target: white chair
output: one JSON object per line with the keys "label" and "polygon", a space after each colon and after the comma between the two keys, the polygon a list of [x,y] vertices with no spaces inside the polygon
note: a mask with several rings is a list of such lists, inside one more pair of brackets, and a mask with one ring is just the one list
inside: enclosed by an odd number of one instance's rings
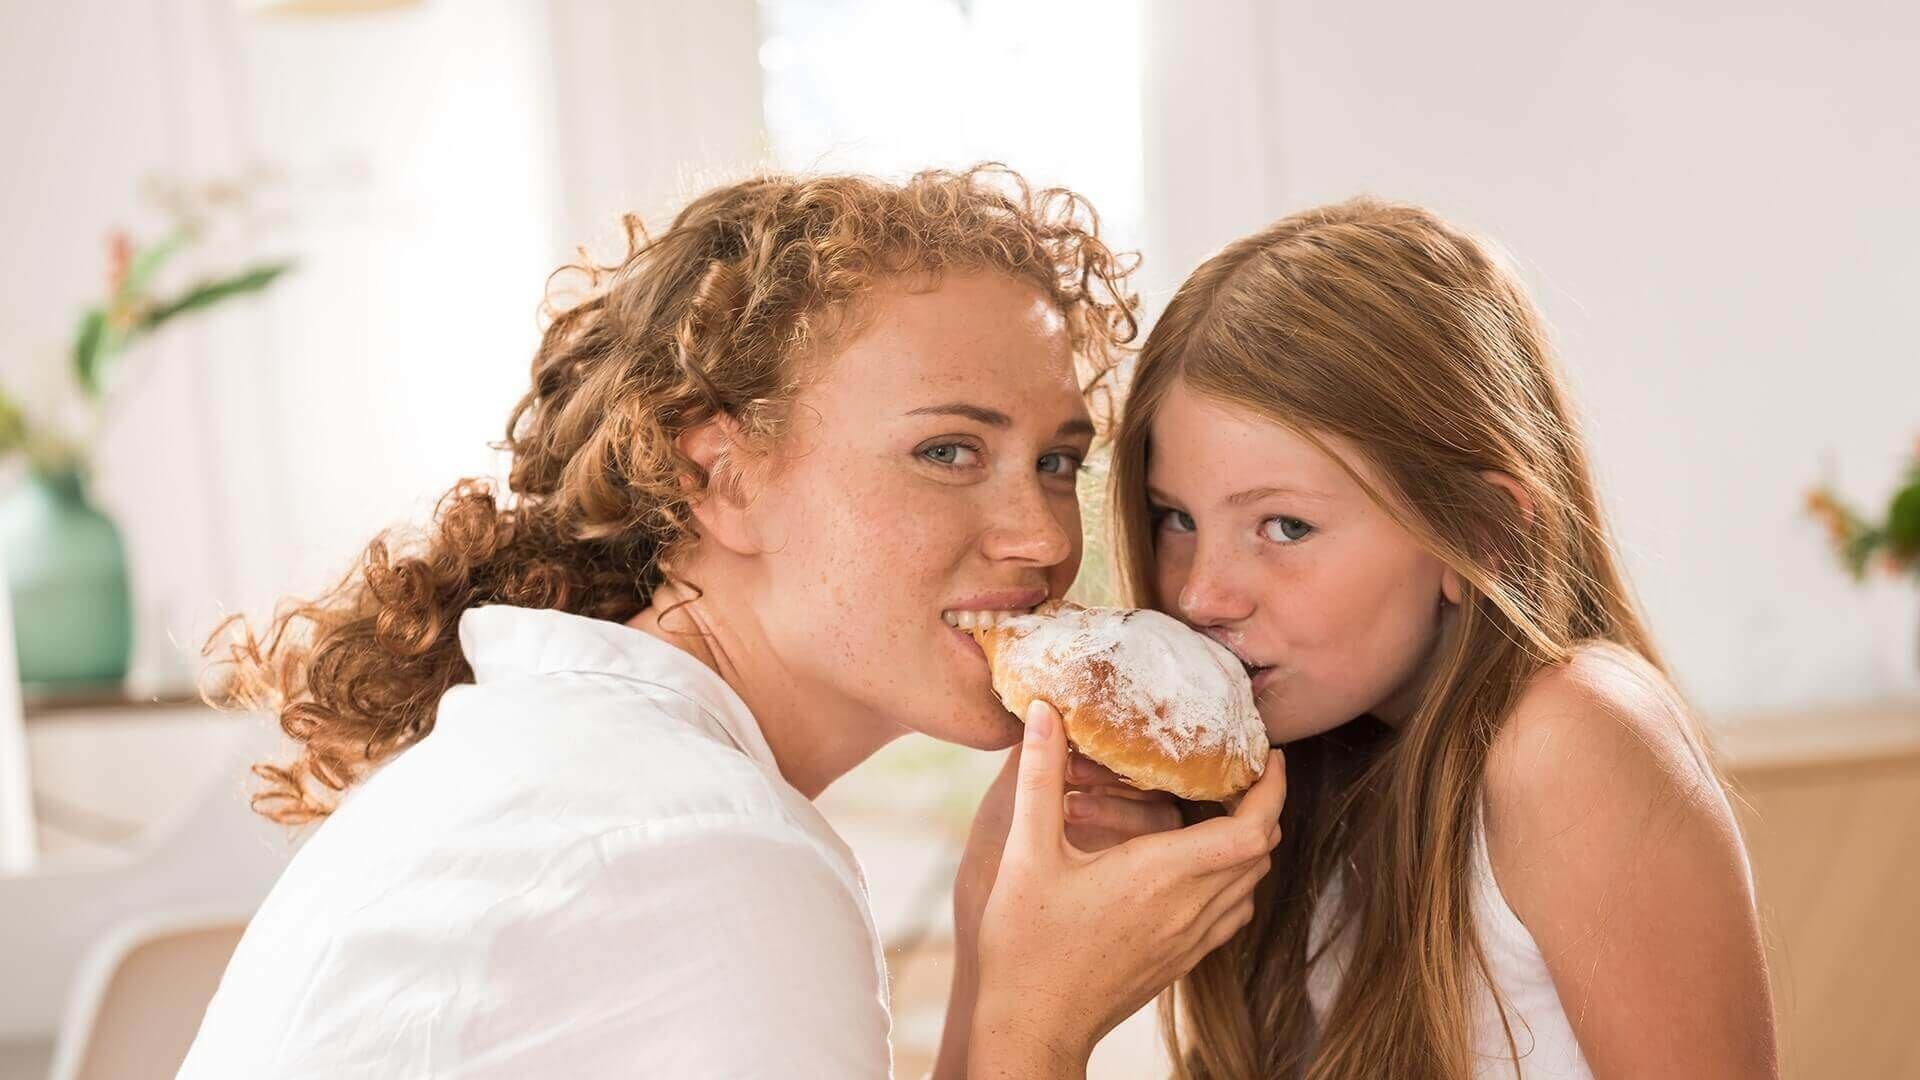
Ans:
{"label": "white chair", "polygon": [[[255,815],[247,805],[249,763],[277,754],[282,740],[267,720],[243,719],[218,779],[174,816],[144,831],[126,854],[105,862],[90,859],[78,866],[44,858],[33,872],[0,876],[0,1029],[0,1042],[23,1043],[52,1039],[62,1023],[62,1009],[76,992],[76,978],[86,967],[90,949],[99,957],[109,956],[116,947],[132,958],[141,934],[177,927],[170,913],[190,912],[196,925],[244,925],[281,872],[295,845],[285,830]],[[63,1046],[56,1055],[76,1053]]]}
{"label": "white chair", "polygon": [[168,1080],[176,1075],[246,924],[244,920],[218,914],[181,913],[150,916],[125,923],[96,943],[84,959],[75,980],[56,1045],[50,1080]]}

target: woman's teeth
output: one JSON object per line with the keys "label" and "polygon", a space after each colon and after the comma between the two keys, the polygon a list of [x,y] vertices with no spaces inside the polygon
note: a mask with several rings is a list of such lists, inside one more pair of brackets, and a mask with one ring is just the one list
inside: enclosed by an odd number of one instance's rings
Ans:
{"label": "woman's teeth", "polygon": [[997,625],[1009,618],[1025,615],[1031,613],[1026,609],[1013,609],[1009,610],[950,610],[943,612],[942,618],[950,626],[963,630],[986,629]]}

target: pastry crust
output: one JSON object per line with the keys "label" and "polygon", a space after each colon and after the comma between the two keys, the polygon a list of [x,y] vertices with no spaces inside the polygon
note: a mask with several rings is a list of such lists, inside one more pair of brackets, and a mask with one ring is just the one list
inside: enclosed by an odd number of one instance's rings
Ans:
{"label": "pastry crust", "polygon": [[1244,792],[1264,770],[1268,742],[1243,665],[1230,650],[1161,613],[1139,609],[1087,608],[1064,603],[1046,606],[1033,614],[1001,618],[995,625],[966,628],[987,655],[995,691],[1009,711],[1022,718],[1032,700],[1045,700],[1061,714],[1070,743],[1080,752],[1139,788],[1166,791],[1194,801],[1220,801]]}

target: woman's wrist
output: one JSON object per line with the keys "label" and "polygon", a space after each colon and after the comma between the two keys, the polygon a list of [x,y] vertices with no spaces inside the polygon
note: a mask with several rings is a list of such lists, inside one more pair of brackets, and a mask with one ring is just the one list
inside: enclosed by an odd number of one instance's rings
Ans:
{"label": "woman's wrist", "polygon": [[964,1080],[968,1073],[969,1052],[978,986],[978,967],[971,945],[956,941],[952,977],[945,1020],[932,1076],[933,1080]]}
{"label": "woman's wrist", "polygon": [[1067,1011],[1057,1007],[1060,1003],[1023,998],[982,986],[975,995],[968,1075],[975,1078],[1028,1077],[1082,1079],[1096,1038],[1076,1030]]}

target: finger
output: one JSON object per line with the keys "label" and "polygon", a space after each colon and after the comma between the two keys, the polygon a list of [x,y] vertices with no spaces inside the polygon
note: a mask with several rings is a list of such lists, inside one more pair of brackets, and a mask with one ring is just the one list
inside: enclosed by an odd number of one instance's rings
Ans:
{"label": "finger", "polygon": [[1036,853],[1045,850],[1057,850],[1065,828],[1064,812],[1065,774],[1067,750],[1063,726],[1057,712],[1047,702],[1034,700],[1026,710],[1026,729],[1019,759],[1008,845]]}
{"label": "finger", "polygon": [[1250,896],[1230,908],[1205,931],[1191,963],[1196,964],[1207,955],[1224,945],[1251,922],[1255,913],[1255,904]]}
{"label": "finger", "polygon": [[1287,789],[1284,757],[1278,748],[1270,749],[1264,771],[1233,809],[1232,817],[1260,822],[1262,826],[1278,819],[1284,804]]}
{"label": "finger", "polygon": [[1225,883],[1208,903],[1203,917],[1210,921],[1244,898],[1253,894],[1259,884],[1271,870],[1271,856],[1264,856],[1248,864],[1235,869]]}
{"label": "finger", "polygon": [[1279,842],[1278,816],[1284,802],[1285,782],[1283,760],[1277,751],[1272,751],[1264,774],[1245,795],[1232,814],[1201,821],[1167,837],[1167,843],[1183,849],[1195,872],[1202,876],[1214,874],[1233,866],[1250,862],[1270,852]]}
{"label": "finger", "polygon": [[1068,767],[1068,782],[1081,786],[1102,785],[1124,785],[1125,783],[1117,774],[1075,751],[1070,757]]}
{"label": "finger", "polygon": [[1065,834],[1068,843],[1077,850],[1086,854],[1098,854],[1124,843],[1134,838],[1134,834],[1099,828],[1092,828],[1069,824]]}
{"label": "finger", "polygon": [[1262,858],[1240,871],[1209,897],[1196,914],[1191,923],[1196,939],[1205,937],[1219,921],[1244,904],[1255,903],[1256,891],[1261,880],[1270,869],[1270,859]]}
{"label": "finger", "polygon": [[1178,829],[1183,824],[1178,808],[1170,802],[1144,801],[1111,796],[1101,792],[1068,791],[1065,801],[1065,812],[1068,823],[1135,836]]}
{"label": "finger", "polygon": [[1117,798],[1123,798],[1136,801],[1174,804],[1175,797],[1166,792],[1140,789],[1123,781],[1109,783],[1073,783],[1070,787]]}

